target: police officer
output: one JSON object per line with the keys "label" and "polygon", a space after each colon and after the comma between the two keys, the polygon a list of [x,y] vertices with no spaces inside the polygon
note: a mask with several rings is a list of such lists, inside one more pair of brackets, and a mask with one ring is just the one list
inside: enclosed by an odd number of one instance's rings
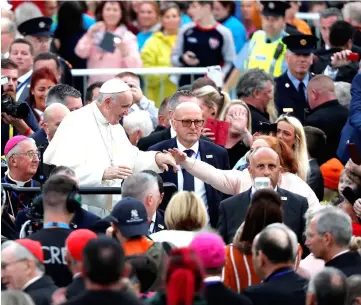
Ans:
{"label": "police officer", "polygon": [[286,31],[285,12],[290,6],[289,4],[283,1],[262,1],[263,6],[262,17],[262,26],[263,30],[256,31],[253,35],[251,40],[246,44],[236,58],[234,62],[235,67],[231,73],[225,85],[225,89],[230,90],[238,83],[241,73],[249,69],[258,68],[265,70],[274,76],[278,76],[287,70],[287,65],[284,60],[286,49],[281,39],[287,35]]}
{"label": "police officer", "polygon": [[[36,17],[28,20],[20,24],[18,28],[19,33],[23,35],[33,46],[34,50],[34,58],[40,53],[49,52],[50,48],[52,33],[51,31],[52,19],[48,17]],[[71,71],[72,66],[63,58],[59,57],[61,63],[62,73],[62,77],[61,82],[72,86],[73,83]],[[29,93],[29,87],[27,87],[27,90],[24,89],[21,100],[25,100]],[[30,85],[30,79],[29,82]]]}
{"label": "police officer", "polygon": [[300,34],[302,35],[291,35],[283,38],[283,42],[287,47],[287,51],[285,57],[288,67],[287,71],[275,79],[276,84],[275,97],[275,103],[279,114],[283,113],[285,108],[293,108],[291,115],[296,117],[303,123],[305,119],[305,114],[308,109],[307,96],[307,86],[312,76],[309,71],[313,61],[313,52],[316,51],[318,38],[314,36]]}

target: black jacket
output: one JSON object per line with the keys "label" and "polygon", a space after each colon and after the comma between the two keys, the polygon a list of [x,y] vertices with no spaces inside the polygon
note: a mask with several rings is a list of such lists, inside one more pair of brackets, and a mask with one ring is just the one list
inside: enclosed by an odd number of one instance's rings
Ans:
{"label": "black jacket", "polygon": [[333,267],[338,269],[344,273],[347,277],[354,275],[361,275],[361,258],[360,254],[356,251],[349,251],[334,258],[329,261],[324,265],[327,267]]}
{"label": "black jacket", "polygon": [[[217,168],[222,170],[226,170],[230,169],[229,162],[228,154],[226,149],[211,142],[199,140],[199,149],[200,159],[205,162]],[[219,211],[219,203],[224,199],[224,195],[220,192],[213,188],[211,185],[205,184],[206,193],[207,199],[208,211],[210,218],[210,222],[213,227],[216,227],[218,219]],[[173,148],[177,147],[177,142],[175,137],[171,139],[157,144],[149,148],[149,150],[158,151],[168,150],[169,148]],[[170,170],[161,174],[161,176],[164,182],[169,182],[175,184],[178,188],[178,179],[177,174]]]}
{"label": "black jacket", "polygon": [[210,283],[205,281],[204,286],[205,286],[204,291],[204,296],[207,302],[207,305],[252,305],[252,302],[248,298],[229,289],[221,282],[214,282]]}
{"label": "black jacket", "polygon": [[[233,196],[221,202],[219,219],[217,229],[227,244],[231,243],[236,232],[245,219],[246,217],[251,200],[251,188],[247,191]],[[283,205],[284,219],[284,223],[292,229],[296,234],[300,243],[303,241],[303,235],[305,228],[305,222],[304,215],[308,207],[308,203],[306,198],[277,187],[277,191],[281,198]]]}
{"label": "black jacket", "polygon": [[340,135],[343,128],[347,121],[348,115],[348,110],[337,101],[339,100],[331,100],[313,109],[306,118],[305,125],[315,127],[320,129],[325,132],[327,137],[326,142],[326,146],[324,152],[320,157],[321,159],[317,161],[321,165],[325,162],[333,158],[336,158],[337,156],[336,152],[340,141]]}
{"label": "black jacket", "polygon": [[261,283],[247,288],[242,293],[249,298],[256,305],[302,305],[306,304],[306,293],[308,281],[291,270],[289,273],[287,269],[279,269]]}
{"label": "black jacket", "polygon": [[42,277],[34,282],[24,289],[24,292],[28,294],[33,300],[35,304],[36,305],[50,305],[51,303],[51,299],[52,295],[58,288],[54,283],[52,279],[48,276],[42,276]]}
{"label": "black jacket", "polygon": [[84,292],[85,288],[85,283],[83,277],[79,276],[73,279],[73,280],[68,286],[66,290],[66,298],[67,300],[71,300]]}
{"label": "black jacket", "polygon": [[322,201],[324,196],[324,182],[322,174],[318,163],[316,159],[311,159],[310,161],[309,159],[309,164],[310,168],[308,173],[307,182],[308,184],[315,193],[319,201]]}

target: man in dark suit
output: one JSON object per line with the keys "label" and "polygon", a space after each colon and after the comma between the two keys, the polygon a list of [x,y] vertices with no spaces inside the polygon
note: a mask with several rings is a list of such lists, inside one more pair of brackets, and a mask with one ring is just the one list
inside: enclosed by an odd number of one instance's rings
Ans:
{"label": "man in dark suit", "polygon": [[[208,163],[219,169],[225,170],[230,168],[228,154],[224,148],[213,143],[202,140],[200,138],[204,122],[201,108],[196,104],[192,102],[184,102],[175,109],[172,121],[172,125],[176,133],[176,138],[161,142],[149,148],[149,150],[158,151],[167,150],[173,148],[177,148],[187,154],[191,158],[198,159]],[[216,227],[219,213],[219,203],[223,198],[223,194],[209,185],[194,177],[184,170],[179,170],[177,174],[172,171],[165,172],[161,174],[163,181],[174,183],[178,188],[178,190],[193,191],[201,198],[208,208],[208,212],[210,217],[210,222],[213,227]]]}
{"label": "man in dark suit", "polygon": [[150,170],[146,170],[139,173],[132,175],[125,179],[122,185],[122,198],[128,197],[136,199],[143,203],[146,209],[149,225],[149,235],[156,232],[166,229],[164,222],[164,212],[157,209],[158,208],[163,199],[164,195],[163,183],[162,179],[158,174]]}
{"label": "man in dark suit", "polygon": [[284,37],[282,41],[286,44],[288,50],[285,56],[285,59],[288,65],[288,70],[280,76],[274,79],[276,83],[275,98],[275,103],[280,114],[284,112],[283,108],[293,108],[291,115],[296,117],[303,123],[305,118],[305,114],[308,109],[307,96],[307,86],[312,76],[309,70],[312,64],[313,58],[312,52],[316,49],[318,40],[316,36],[299,34],[301,35],[292,35]]}
{"label": "man in dark suit", "polygon": [[327,138],[326,143],[326,147],[319,161],[320,165],[329,160],[337,157],[337,150],[340,140],[340,135],[348,117],[348,110],[338,102],[336,95],[334,83],[328,76],[322,75],[316,75],[310,82],[307,89],[309,104],[311,111],[306,118],[305,125],[316,127],[325,132]]}
{"label": "man in dark suit", "polygon": [[262,305],[269,305],[273,304],[282,305],[302,305],[306,304],[306,289],[308,281],[297,274],[294,270],[294,266],[297,254],[297,238],[294,233],[285,225],[276,223],[268,226],[260,233],[255,237],[252,248],[254,268],[262,283],[246,288],[242,293],[252,300],[253,304]]}
{"label": "man in dark suit", "polygon": [[[303,197],[280,188],[277,185],[280,178],[281,168],[278,154],[270,148],[264,147],[258,149],[250,155],[250,162],[249,171],[253,181],[259,177],[268,177],[270,180],[270,187],[276,191],[280,196],[283,203],[284,223],[287,225],[296,233],[299,243],[302,243],[302,235],[304,231],[305,225],[304,215],[308,207],[307,199]],[[219,220],[217,229],[227,244],[231,242],[236,232],[245,219],[252,196],[256,190],[256,185],[255,185],[247,191],[227,199],[221,202]]]}
{"label": "man in dark suit", "polygon": [[334,207],[328,207],[321,210],[315,214],[307,228],[306,235],[306,246],[309,247],[315,257],[324,260],[326,267],[333,267],[339,269],[348,277],[356,274],[361,275],[361,255],[356,251],[349,251],[349,243],[352,236],[352,225],[351,218],[341,209]]}
{"label": "man in dark suit", "polygon": [[[175,131],[172,126],[151,134],[139,140],[137,144],[138,148],[143,151],[147,151],[152,146],[163,141],[168,140],[175,137],[176,135]],[[177,91],[170,99],[168,103],[169,119],[173,118],[174,109],[180,104],[184,102],[192,102],[197,103],[197,99],[194,93],[185,89],[184,91]],[[210,141],[208,138],[202,137],[203,139],[207,139]]]}

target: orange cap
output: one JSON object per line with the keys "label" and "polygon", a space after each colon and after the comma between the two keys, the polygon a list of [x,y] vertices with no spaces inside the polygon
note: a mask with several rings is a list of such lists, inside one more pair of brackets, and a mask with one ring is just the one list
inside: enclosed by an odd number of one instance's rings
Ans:
{"label": "orange cap", "polygon": [[333,190],[337,190],[341,173],[344,169],[344,168],[343,164],[338,160],[339,159],[333,158],[321,165],[320,169],[322,173],[322,175],[324,179],[324,186],[328,188]]}

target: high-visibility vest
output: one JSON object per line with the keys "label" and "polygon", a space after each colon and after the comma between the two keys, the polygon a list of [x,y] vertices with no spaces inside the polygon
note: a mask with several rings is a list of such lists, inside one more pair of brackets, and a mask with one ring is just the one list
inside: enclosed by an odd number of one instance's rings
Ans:
{"label": "high-visibility vest", "polygon": [[[270,43],[266,43],[266,36],[265,32],[260,30],[260,31],[255,32],[250,42],[249,47],[248,60],[246,64],[248,63],[246,69],[259,68],[264,70],[270,73],[275,77],[282,75],[282,63],[287,49],[282,40],[283,36],[277,40]],[[275,56],[276,53],[278,53],[276,57]]]}

